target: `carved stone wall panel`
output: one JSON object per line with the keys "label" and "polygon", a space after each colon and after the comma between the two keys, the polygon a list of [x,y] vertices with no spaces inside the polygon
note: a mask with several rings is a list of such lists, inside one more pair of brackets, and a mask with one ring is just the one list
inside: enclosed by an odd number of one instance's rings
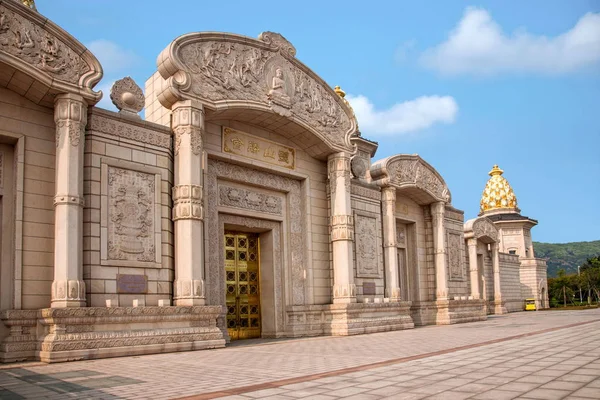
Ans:
{"label": "carved stone wall panel", "polygon": [[447,251],[448,255],[447,259],[449,270],[449,275],[450,279],[457,279],[459,280],[464,278],[464,265],[462,264],[461,249],[464,245],[464,243],[461,239],[461,235],[457,233],[448,232],[447,245]]}
{"label": "carved stone wall panel", "polygon": [[473,224],[473,233],[476,238],[487,237],[494,241],[498,241],[498,231],[494,224],[489,219],[485,218],[478,218]]}
{"label": "carved stone wall panel", "polygon": [[296,153],[294,148],[287,147],[272,141],[237,130],[227,127],[223,127],[222,134],[222,151],[225,153],[236,154],[248,158],[291,169],[295,169]]}
{"label": "carved stone wall panel", "polygon": [[355,216],[355,254],[357,266],[357,277],[380,277],[379,268],[378,224],[378,218],[357,213]]}
{"label": "carved stone wall panel", "polygon": [[219,185],[219,205],[233,207],[267,213],[281,216],[283,213],[283,201],[282,197],[267,194],[256,191],[245,189],[224,185]]}
{"label": "carved stone wall panel", "polygon": [[[287,205],[281,205],[287,209],[287,221],[289,228],[288,242],[291,279],[290,285],[292,290],[291,298],[294,305],[300,305],[305,303],[304,270],[306,257],[304,241],[305,223],[303,216],[303,212],[305,205],[301,193],[301,185],[299,181],[270,173],[254,170],[241,166],[228,163],[224,161],[209,159],[206,183],[206,208],[208,249],[219,249],[221,239],[220,232],[218,207],[220,199],[218,179],[221,178],[233,182],[255,186],[277,191],[287,193]],[[208,300],[210,304],[224,304],[224,269],[218,252],[210,251],[207,258]]]}
{"label": "carved stone wall panel", "polygon": [[156,192],[155,175],[116,167],[108,166],[108,260],[116,260],[150,262],[155,262],[156,258],[155,237],[155,202]]}
{"label": "carved stone wall panel", "polygon": [[362,197],[374,200],[381,201],[381,191],[377,188],[371,188],[365,187],[357,184],[351,183],[351,194],[353,195]]}
{"label": "carved stone wall panel", "polygon": [[84,53],[85,48],[61,29],[38,14],[30,14],[19,6],[4,2],[0,7],[0,50],[25,62],[36,69],[45,73],[57,80],[90,88],[100,79],[102,74],[100,65],[90,53]]}

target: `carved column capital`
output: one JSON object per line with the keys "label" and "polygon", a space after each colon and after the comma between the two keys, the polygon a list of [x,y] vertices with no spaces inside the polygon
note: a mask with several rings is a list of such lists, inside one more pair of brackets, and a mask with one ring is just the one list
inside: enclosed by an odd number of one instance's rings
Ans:
{"label": "carved column capital", "polygon": [[384,187],[381,189],[382,197],[382,201],[387,202],[394,202],[395,204],[396,198],[396,189],[395,187],[387,186],[388,187]]}
{"label": "carved column capital", "polygon": [[61,138],[69,137],[69,141],[72,146],[78,146],[84,133],[87,121],[87,104],[81,96],[72,94],[62,94],[56,96],[55,100],[54,115],[54,120],[56,124],[56,146],[61,147]]}
{"label": "carved column capital", "polygon": [[173,192],[173,200],[174,204],[173,209],[173,220],[192,219],[203,220],[202,193],[202,186],[198,185],[178,185],[173,187],[172,194]]}
{"label": "carved column capital", "polygon": [[353,216],[349,215],[336,215],[331,218],[331,238],[332,242],[342,240],[352,241],[354,234],[354,220]]}
{"label": "carved column capital", "polygon": [[477,245],[477,239],[475,238],[471,238],[467,239],[467,245],[470,247],[476,247]]}

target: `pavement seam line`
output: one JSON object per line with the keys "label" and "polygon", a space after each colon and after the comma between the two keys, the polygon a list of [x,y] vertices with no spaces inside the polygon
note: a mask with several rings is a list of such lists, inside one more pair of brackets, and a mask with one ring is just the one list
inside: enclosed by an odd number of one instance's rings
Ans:
{"label": "pavement seam line", "polygon": [[301,376],[246,386],[194,395],[182,397],[174,400],[208,400],[228,396],[239,395],[260,390],[278,388],[287,385],[315,380],[323,378],[335,376],[402,363],[446,354],[460,351],[494,344],[528,337],[584,325],[600,322],[600,318],[594,320],[586,321],[520,334],[473,344],[460,346],[442,350],[417,355],[398,358],[331,371]]}

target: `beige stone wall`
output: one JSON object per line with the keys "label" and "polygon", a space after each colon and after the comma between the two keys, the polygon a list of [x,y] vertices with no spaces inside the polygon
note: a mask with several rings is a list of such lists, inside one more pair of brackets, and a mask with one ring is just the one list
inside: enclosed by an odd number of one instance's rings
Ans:
{"label": "beige stone wall", "polygon": [[161,105],[156,96],[156,93],[159,89],[160,81],[160,75],[158,71],[149,77],[145,84],[145,107],[144,112],[146,121],[155,123],[166,126],[170,126],[170,119],[171,111]]}
{"label": "beige stone wall", "polygon": [[496,224],[499,230],[500,246],[500,252],[508,253],[512,250],[515,250],[517,255],[524,257],[526,256],[526,249],[528,249],[525,243],[524,229],[520,223],[508,224],[503,223],[502,225]]}
{"label": "beige stone wall", "polygon": [[[353,181],[351,201],[355,227],[354,254],[354,273],[357,290],[357,301],[361,302],[365,298],[372,299],[376,298],[383,299],[385,295],[384,269],[380,193],[376,187],[369,187]],[[364,283],[375,284],[376,294],[364,293]]]}
{"label": "beige stone wall", "polygon": [[40,107],[12,91],[0,87],[0,136],[2,143],[8,144],[19,153],[18,142],[24,143],[22,159],[17,158],[13,186],[4,188],[5,195],[11,190],[11,196],[16,196],[15,235],[15,255],[10,262],[16,271],[14,291],[8,295],[14,298],[10,308],[36,309],[50,307],[50,294],[53,277],[54,225],[54,208],[53,204],[55,171],[55,126],[52,109]]}
{"label": "beige stone wall", "polygon": [[[84,194],[86,201],[84,212],[84,278],[87,289],[87,305],[97,307],[106,306],[106,300],[111,300],[111,306],[132,306],[134,298],[138,300],[138,305],[158,305],[158,299],[169,300],[172,294],[172,283],[174,275],[173,236],[171,217],[171,190],[173,179],[171,148],[171,137],[168,129],[155,124],[127,119],[115,113],[95,108],[89,112],[84,155]],[[133,294],[119,293],[117,286],[117,275],[146,275],[148,282],[146,294]]]}
{"label": "beige stone wall", "polygon": [[[520,257],[520,271],[521,293],[523,299],[530,298],[536,298],[536,304],[538,308],[549,307],[547,295],[548,291],[547,284],[547,267],[545,261],[540,259]],[[542,300],[542,288],[544,296]]]}
{"label": "beige stone wall", "polygon": [[523,299],[521,294],[520,273],[519,274],[520,264],[518,256],[500,253],[500,273],[501,281],[502,299],[505,303],[508,312],[522,311],[523,307]]}
{"label": "beige stone wall", "polygon": [[[283,236],[284,266],[289,269],[286,274],[285,291],[286,304],[290,305],[295,302],[292,294],[294,290],[304,290],[304,304],[329,304],[332,300],[332,279],[329,228],[328,221],[329,206],[326,192],[327,170],[325,161],[317,160],[313,158],[286,138],[284,130],[280,133],[274,132],[236,121],[207,122],[204,140],[204,147],[209,159],[220,160],[228,164],[244,166],[248,176],[242,180],[240,176],[219,177],[217,184],[222,185],[228,182],[243,190],[272,192],[287,196],[284,212],[288,213],[300,211],[303,225],[306,232],[302,237],[302,249],[305,261],[302,266],[305,271],[295,271],[300,274],[295,283],[290,281],[293,271],[289,271],[293,262],[291,251],[292,232],[284,217],[240,207],[226,207],[228,213],[280,221],[286,230]],[[295,149],[295,165],[293,169],[271,164],[265,161],[251,159],[246,156],[224,152],[222,140],[224,127],[228,127],[252,137],[269,140],[275,144]],[[288,182],[295,181],[300,185],[300,199],[290,197],[284,189],[272,186],[283,180],[268,177],[280,176]],[[252,170],[260,171],[265,180],[271,180],[271,184],[266,186],[257,182],[252,182]],[[296,201],[300,210],[290,208]],[[210,255],[206,255],[209,263]],[[216,250],[208,247],[211,252]],[[287,188],[292,183],[286,183]]]}
{"label": "beige stone wall", "polygon": [[467,252],[465,247],[464,230],[463,226],[464,220],[464,213],[450,206],[446,206],[445,220],[446,238],[446,250],[448,285],[448,294],[450,299],[459,296],[470,296],[468,268],[467,259]]}

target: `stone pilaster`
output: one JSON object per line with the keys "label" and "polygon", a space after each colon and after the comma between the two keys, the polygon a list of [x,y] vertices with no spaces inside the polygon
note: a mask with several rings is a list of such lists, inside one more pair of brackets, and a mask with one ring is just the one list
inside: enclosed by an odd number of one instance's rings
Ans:
{"label": "stone pilaster", "polygon": [[395,208],[396,198],[396,189],[392,187],[384,187],[382,190],[382,215],[384,251],[385,273],[385,296],[391,299],[389,301],[400,301],[399,275],[397,253]]}
{"label": "stone pilaster", "polygon": [[83,280],[83,208],[84,204],[83,191],[83,168],[84,134],[87,121],[87,105],[82,96],[71,94],[62,94],[55,97],[54,118],[56,125],[56,157],[54,206],[55,210],[55,219],[54,278],[51,290],[51,307],[55,308],[74,307],[84,307],[86,303],[86,295],[85,284]]}
{"label": "stone pilaster", "polygon": [[433,233],[434,257],[434,262],[436,274],[436,300],[448,300],[448,276],[446,264],[445,228],[444,226],[445,202],[436,202],[431,204],[431,208]]}
{"label": "stone pilaster", "polygon": [[502,302],[501,283],[500,271],[499,250],[499,243],[491,243],[492,261],[494,280],[494,314],[502,314],[507,313],[507,311],[503,301]]}
{"label": "stone pilaster", "polygon": [[172,127],[174,134],[174,158],[173,214],[175,237],[175,267],[174,300],[176,306],[205,305],[204,268],[203,173],[203,149],[202,136],[204,128],[204,111],[201,103],[187,100],[173,104]]}
{"label": "stone pilaster", "polygon": [[351,206],[350,185],[351,180],[350,169],[350,157],[348,153],[341,152],[328,156],[328,172],[331,195],[330,199],[331,209],[331,237],[333,252],[333,262],[334,278],[333,303],[351,303],[356,302],[356,288],[354,282],[354,267],[352,246],[354,230],[354,225]]}
{"label": "stone pilaster", "polygon": [[469,271],[470,275],[471,295],[474,299],[480,299],[481,296],[479,288],[478,262],[477,257],[477,238],[471,238],[467,240],[467,244],[469,257]]}

